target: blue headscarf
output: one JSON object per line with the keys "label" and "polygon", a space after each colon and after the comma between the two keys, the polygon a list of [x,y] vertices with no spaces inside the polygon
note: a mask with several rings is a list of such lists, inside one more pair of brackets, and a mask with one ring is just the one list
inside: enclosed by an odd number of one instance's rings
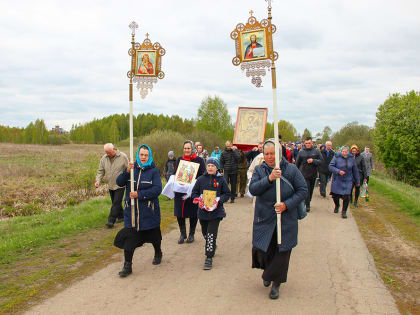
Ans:
{"label": "blue headscarf", "polygon": [[[152,152],[149,146],[143,144],[139,146],[136,157],[137,164],[142,168],[147,167],[145,166],[150,166],[153,162]],[[141,148],[146,148],[149,152],[149,158],[147,162],[143,164],[140,162],[139,153]]]}

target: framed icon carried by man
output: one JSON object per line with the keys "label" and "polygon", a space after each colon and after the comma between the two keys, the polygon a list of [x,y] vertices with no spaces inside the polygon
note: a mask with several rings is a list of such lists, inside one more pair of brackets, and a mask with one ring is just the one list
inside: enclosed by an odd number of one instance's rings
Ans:
{"label": "framed icon carried by man", "polygon": [[236,123],[235,127],[233,143],[240,145],[258,145],[258,143],[264,141],[265,129],[266,126],[268,109],[266,108],[239,107],[238,110]]}
{"label": "framed icon carried by man", "polygon": [[157,60],[156,56],[157,54],[156,50],[136,50],[136,54],[135,63],[136,64],[135,71],[136,71],[135,75],[140,76],[155,76],[156,74],[156,66]]}

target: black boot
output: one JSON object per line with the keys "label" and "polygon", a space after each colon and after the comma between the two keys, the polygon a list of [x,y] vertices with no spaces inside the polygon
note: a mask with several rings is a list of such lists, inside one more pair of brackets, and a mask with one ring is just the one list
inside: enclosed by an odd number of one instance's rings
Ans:
{"label": "black boot", "polygon": [[346,211],[342,211],[342,218],[345,219],[347,218]]}
{"label": "black boot", "polygon": [[354,202],[354,206],[357,207],[358,207],[358,202],[357,198]]}
{"label": "black boot", "polygon": [[189,243],[195,242],[194,241],[194,234],[196,233],[191,233],[191,231],[186,242]]}
{"label": "black boot", "polygon": [[263,283],[264,287],[269,287],[271,283],[271,281],[269,281],[263,280]]}
{"label": "black boot", "polygon": [[207,257],[204,264],[203,269],[206,270],[211,270],[212,268],[212,259],[213,258]]}
{"label": "black boot", "polygon": [[155,252],[154,258],[152,262],[153,265],[159,265],[161,263],[162,257],[163,256],[162,251],[158,251],[160,252]]}
{"label": "black boot", "polygon": [[130,262],[124,262],[123,268],[122,269],[119,273],[119,276],[122,277],[126,277],[132,273],[132,263]]}
{"label": "black boot", "polygon": [[339,206],[335,206],[334,211],[334,213],[338,213],[339,211]]}
{"label": "black boot", "polygon": [[178,244],[183,244],[185,239],[187,239],[186,232],[186,227],[184,226],[180,226],[180,233],[181,231],[180,237],[178,241]]}
{"label": "black boot", "polygon": [[279,297],[279,291],[280,283],[278,283],[274,281],[269,295],[270,299],[278,299]]}

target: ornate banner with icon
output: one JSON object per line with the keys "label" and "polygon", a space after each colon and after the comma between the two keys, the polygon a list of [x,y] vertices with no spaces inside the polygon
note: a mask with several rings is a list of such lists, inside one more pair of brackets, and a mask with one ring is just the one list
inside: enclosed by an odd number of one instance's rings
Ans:
{"label": "ornate banner with icon", "polygon": [[233,144],[237,146],[240,145],[244,145],[253,147],[264,141],[267,118],[268,109],[266,108],[238,107],[237,117],[236,122],[234,133]]}
{"label": "ornate banner with icon", "polygon": [[254,11],[250,10],[250,16],[246,24],[241,23],[237,24],[236,28],[231,32],[230,36],[235,42],[236,56],[232,59],[232,63],[236,66],[241,65],[241,69],[246,71],[246,77],[252,77],[252,83],[258,87],[262,87],[262,81],[261,76],[266,76],[266,68],[271,68],[271,59],[277,60],[278,54],[273,49],[273,43],[272,34],[276,32],[276,28],[275,25],[270,24],[268,20],[264,19],[259,22],[257,20],[253,15]]}

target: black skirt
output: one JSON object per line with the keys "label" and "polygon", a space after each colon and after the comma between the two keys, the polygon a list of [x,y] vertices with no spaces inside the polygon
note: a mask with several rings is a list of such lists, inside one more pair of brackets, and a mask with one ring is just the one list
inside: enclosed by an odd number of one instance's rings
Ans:
{"label": "black skirt", "polygon": [[141,247],[145,243],[152,243],[161,242],[162,238],[160,227],[148,230],[142,230],[138,231],[134,228],[124,228],[118,232],[115,238],[114,242],[114,246],[126,250],[130,251],[134,251],[137,247]]}
{"label": "black skirt", "polygon": [[264,269],[262,276],[263,280],[268,281],[274,281],[278,283],[283,283],[287,281],[287,277],[290,258],[291,250],[279,252],[277,245],[277,229],[275,229],[266,253],[260,249],[253,247],[252,250],[252,268]]}

